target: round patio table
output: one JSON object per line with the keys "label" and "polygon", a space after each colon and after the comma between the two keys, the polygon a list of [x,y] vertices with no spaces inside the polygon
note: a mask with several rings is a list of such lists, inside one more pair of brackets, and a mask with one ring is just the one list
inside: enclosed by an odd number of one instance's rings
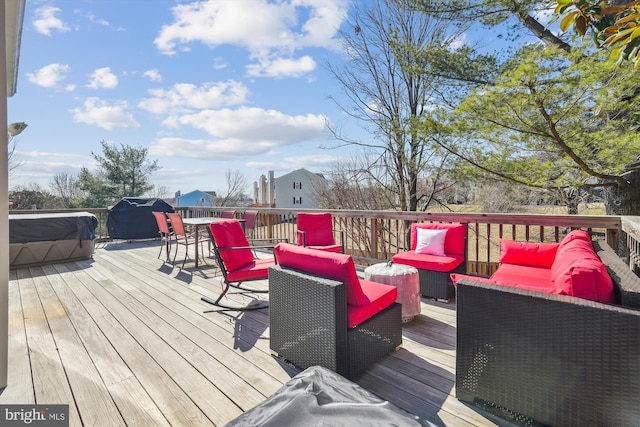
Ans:
{"label": "round patio table", "polygon": [[418,270],[411,266],[389,262],[383,262],[367,267],[364,271],[365,280],[397,286],[398,292],[398,296],[396,301],[402,305],[402,323],[410,322],[416,316],[420,314],[421,308],[419,277]]}

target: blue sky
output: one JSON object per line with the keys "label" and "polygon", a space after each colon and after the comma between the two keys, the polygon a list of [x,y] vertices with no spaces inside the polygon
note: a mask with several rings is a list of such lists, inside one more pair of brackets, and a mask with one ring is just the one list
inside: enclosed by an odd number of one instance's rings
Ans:
{"label": "blue sky", "polygon": [[324,126],[326,120],[343,125],[344,115],[328,97],[340,91],[323,66],[326,60],[340,60],[340,44],[336,34],[350,3],[345,0],[297,0],[273,2],[262,0],[183,1],[173,0],[28,0],[22,37],[17,95],[9,99],[9,122],[28,122],[28,128],[15,139],[18,145],[14,159],[20,164],[10,175],[10,188],[35,182],[47,190],[53,174],[65,171],[74,175],[84,166],[94,170],[91,152],[101,153],[100,141],[149,148],[149,159],[157,159],[161,168],[152,175],[153,184],[168,188],[170,196],[177,190],[224,190],[226,170],[240,170],[250,184],[271,169],[277,176],[301,167],[316,171],[326,170],[343,152],[321,148],[334,144]]}
{"label": "blue sky", "polygon": [[252,195],[251,184],[272,169],[277,177],[301,167],[317,172],[327,171],[338,158],[349,156],[345,148],[330,150],[325,147],[336,146],[326,129],[327,120],[352,138],[369,138],[328,96],[340,98],[341,89],[325,68],[326,61],[337,63],[342,59],[338,30],[345,22],[351,0],[27,0],[22,38],[17,94],[8,100],[8,122],[26,122],[30,126],[15,139],[17,146],[14,162],[20,164],[9,176],[9,189],[35,183],[48,190],[52,176],[63,171],[75,176],[83,166],[96,170],[91,153],[101,154],[100,141],[148,148],[149,157],[162,167],[151,176],[152,183],[167,190],[166,196],[197,189],[222,191],[226,188],[225,171],[240,171],[248,181],[247,194]]}

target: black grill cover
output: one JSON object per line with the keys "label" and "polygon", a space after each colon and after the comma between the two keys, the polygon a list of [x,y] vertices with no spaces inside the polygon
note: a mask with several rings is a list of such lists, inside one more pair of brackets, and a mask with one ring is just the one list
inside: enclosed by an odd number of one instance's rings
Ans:
{"label": "black grill cover", "polygon": [[126,240],[155,238],[159,236],[157,224],[155,218],[152,213],[153,211],[164,212],[174,212],[173,206],[160,199],[128,198],[124,198],[109,209],[107,217],[107,229],[109,236],[113,239],[126,239]]}

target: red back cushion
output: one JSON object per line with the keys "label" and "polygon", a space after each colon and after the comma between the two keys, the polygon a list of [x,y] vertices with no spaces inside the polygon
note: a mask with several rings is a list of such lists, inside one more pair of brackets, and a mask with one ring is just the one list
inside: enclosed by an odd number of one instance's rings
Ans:
{"label": "red back cushion", "polygon": [[356,306],[364,305],[369,302],[362,290],[359,279],[356,273],[355,265],[351,256],[345,254],[322,251],[302,247],[287,243],[280,243],[274,249],[274,253],[276,261],[279,265],[311,274],[336,280],[345,284],[346,290],[347,303]]}
{"label": "red back cushion", "polygon": [[428,223],[427,223],[413,223],[411,227],[411,250],[415,251],[417,244],[417,228],[423,228],[440,230],[447,229],[444,246],[444,252],[447,254],[453,254],[464,255],[465,251],[466,237],[466,226],[463,224]]}
{"label": "red back cushion", "polygon": [[551,280],[555,293],[570,295],[586,299],[607,303],[615,303],[615,297],[612,281],[604,265],[594,251],[590,236],[586,231],[574,230],[565,237],[559,246],[555,260],[551,267]]}
{"label": "red back cushion", "polygon": [[557,262],[559,264],[556,268],[555,263],[551,280],[555,293],[569,295],[595,301],[606,303],[615,303],[615,295],[612,281],[607,271],[606,267],[599,259],[583,258],[572,258],[568,256]]}
{"label": "red back cushion", "polygon": [[[305,241],[307,245],[313,245],[317,246],[328,245],[332,245],[335,243],[334,239],[333,230],[332,215],[329,213],[301,213],[303,212],[297,214],[297,229],[305,232]],[[298,236],[298,245],[303,245],[302,236]]]}
{"label": "red back cushion", "polygon": [[567,245],[576,240],[581,240],[587,242],[591,245],[591,238],[588,232],[583,230],[573,230],[565,236],[561,242],[560,242],[558,250],[560,251],[563,247]]}
{"label": "red back cushion", "polygon": [[243,247],[248,249],[228,250],[220,250],[219,253],[228,272],[232,272],[250,263],[254,258],[252,250],[248,248],[249,244],[242,228],[238,220],[232,219],[223,221],[210,223],[210,230],[215,242],[216,246],[220,248]]}
{"label": "red back cushion", "polygon": [[522,242],[507,240],[500,240],[500,254],[499,263],[515,264],[550,268],[554,261],[559,244],[557,243],[544,243]]}

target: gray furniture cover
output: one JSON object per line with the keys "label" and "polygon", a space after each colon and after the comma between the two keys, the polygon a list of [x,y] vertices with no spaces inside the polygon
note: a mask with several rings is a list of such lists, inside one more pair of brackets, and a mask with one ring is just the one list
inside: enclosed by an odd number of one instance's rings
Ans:
{"label": "gray furniture cover", "polygon": [[435,425],[419,418],[378,397],[329,369],[318,366],[312,366],[295,376],[274,394],[263,402],[230,422],[225,426],[271,426],[275,427],[294,426],[298,427],[313,426],[402,426],[430,426]]}

